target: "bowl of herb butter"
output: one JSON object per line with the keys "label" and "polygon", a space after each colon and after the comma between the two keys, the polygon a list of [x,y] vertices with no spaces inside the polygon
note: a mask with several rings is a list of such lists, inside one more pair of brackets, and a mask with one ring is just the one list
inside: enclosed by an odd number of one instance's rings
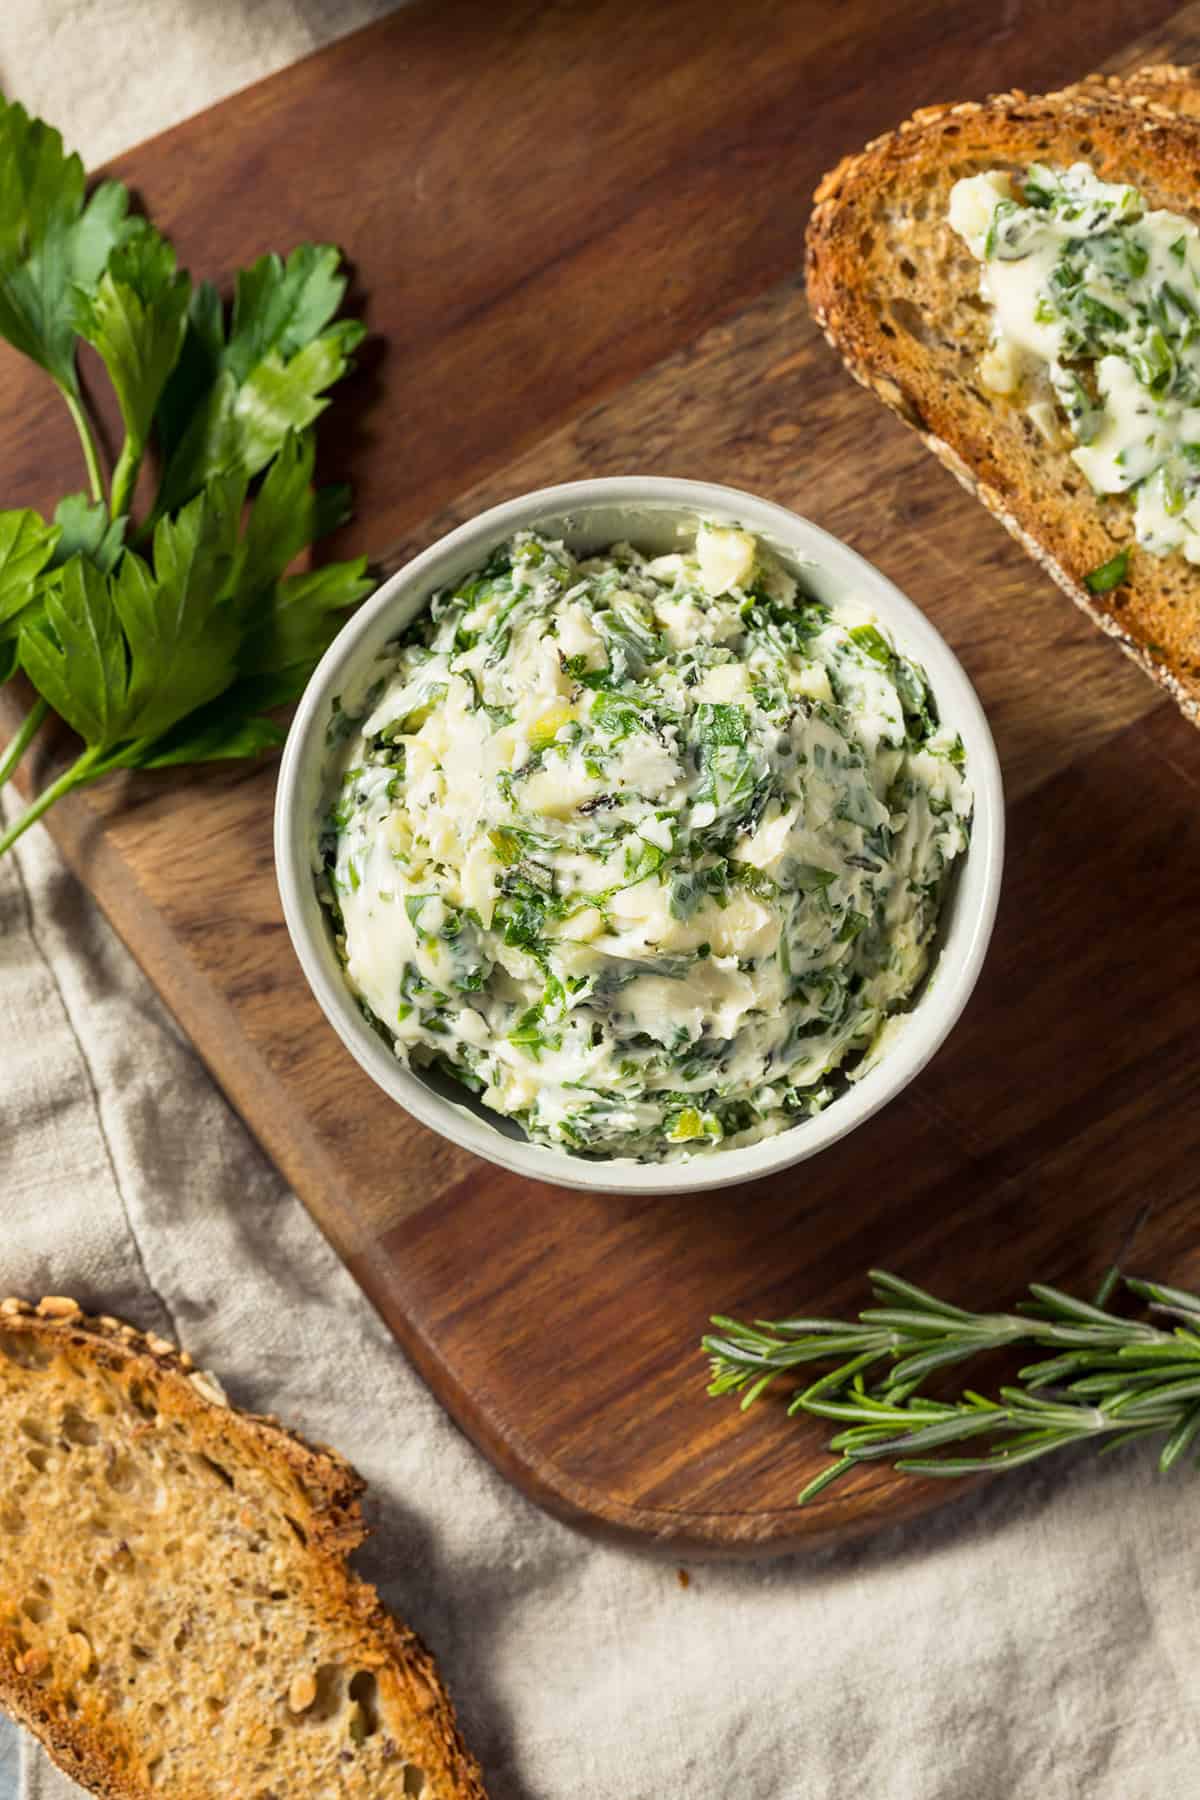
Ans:
{"label": "bowl of herb butter", "polygon": [[306,977],[328,1018],[365,1070],[418,1120],[506,1168],[563,1185],[629,1192],[699,1190],[757,1177],[812,1155],[870,1116],[913,1077],[947,1036],[974,985],[992,928],[1002,868],[1004,799],[988,724],[964,672],[932,625],[886,578],[839,541],[785,509],[724,486],[631,477],[574,483],[512,500],[459,527],[390,578],[339,635],[305,690],[284,752],[276,809],[276,858],[286,922]]}

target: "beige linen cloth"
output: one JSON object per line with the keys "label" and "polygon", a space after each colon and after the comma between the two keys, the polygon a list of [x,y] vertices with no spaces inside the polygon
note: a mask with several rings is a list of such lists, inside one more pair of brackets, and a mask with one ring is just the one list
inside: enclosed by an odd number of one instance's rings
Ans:
{"label": "beige linen cloth", "polygon": [[[40,830],[0,867],[0,1292],[68,1292],[176,1338],[221,1374],[236,1399],[337,1444],[370,1480],[377,1534],[361,1565],[436,1650],[496,1800],[688,1800],[722,1794],[762,1800],[1182,1800],[1200,1795],[1200,1627],[1195,1570],[1198,1479],[1156,1480],[1149,1453],[1076,1461],[1005,1477],[935,1517],[842,1551],[753,1566],[695,1566],[684,1589],[672,1564],[593,1543],[541,1514],[491,1471],[429,1396],[300,1206],[230,1110],[126,953]],[[385,9],[375,0],[4,0],[0,7],[0,86],[59,123],[92,163]],[[0,1721],[0,1800],[59,1800],[78,1791]]]}

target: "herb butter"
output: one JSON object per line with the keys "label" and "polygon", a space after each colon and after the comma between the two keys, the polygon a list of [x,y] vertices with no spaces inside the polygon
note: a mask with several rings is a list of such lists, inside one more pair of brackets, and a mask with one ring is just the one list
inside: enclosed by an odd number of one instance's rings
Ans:
{"label": "herb butter", "polygon": [[951,191],[948,220],[982,264],[981,291],[993,308],[993,341],[981,364],[981,379],[996,393],[1018,396],[1031,376],[1048,380],[1058,420],[1042,398],[1027,408],[1042,435],[1054,444],[1060,422],[1074,446],[1070,453],[1096,493],[1133,495],[1137,542],[1157,556],[1180,550],[1189,561],[1200,562],[1200,232],[1189,219],[1169,211],[1148,209],[1136,188],[1103,182],[1081,162],[1062,172],[1034,164],[1018,182],[999,170],[961,179]]}
{"label": "herb butter", "polygon": [[540,1143],[587,1156],[664,1160],[758,1141],[821,1110],[862,1063],[924,976],[948,870],[967,845],[971,802],[960,739],[941,729],[926,679],[862,609],[830,608],[810,596],[744,531],[700,523],[690,548],[652,558],[625,544],[578,561],[562,544],[521,532],[457,587],[435,594],[426,613],[386,652],[364,704],[334,714],[330,803],[316,859],[348,980],[365,1013],[404,1058],[448,1072]]}

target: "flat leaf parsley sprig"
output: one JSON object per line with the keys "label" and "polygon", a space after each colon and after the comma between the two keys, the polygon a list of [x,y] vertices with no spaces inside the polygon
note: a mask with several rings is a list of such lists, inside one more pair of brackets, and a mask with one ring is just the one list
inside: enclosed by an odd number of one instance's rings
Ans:
{"label": "flat leaf parsley sprig", "polygon": [[[870,1272],[878,1307],[862,1311],[854,1323],[807,1317],[749,1325],[718,1315],[702,1345],[711,1358],[710,1395],[740,1393],[744,1410],[772,1383],[810,1364],[834,1361],[836,1367],[796,1393],[787,1408],[842,1425],[828,1445],[836,1459],[800,1493],[802,1505],[856,1465],[880,1460],[912,1474],[949,1478],[1011,1469],[1083,1440],[1111,1448],[1145,1434],[1161,1436],[1160,1468],[1166,1472],[1193,1448],[1200,1433],[1200,1295],[1124,1276],[1113,1270],[1093,1305],[1037,1283],[1016,1314],[972,1314],[883,1271]],[[981,1353],[1033,1344],[1056,1353],[1019,1369],[1016,1385],[1002,1386],[994,1398],[966,1388],[956,1400],[931,1399],[920,1391],[937,1373]],[[1173,1324],[1168,1328],[1108,1311],[1107,1302],[1118,1286]],[[941,1454],[950,1445],[979,1442],[976,1454]]]}
{"label": "flat leaf parsley sprig", "polygon": [[[39,695],[0,761],[0,785],[6,782],[52,709],[84,740],[79,757],[0,838],[0,855],[62,795],[117,768],[150,768],[251,755],[277,744],[284,734],[264,713],[296,697],[340,623],[337,615],[371,590],[364,558],[288,575],[299,554],[349,515],[346,487],[313,488],[314,425],[364,333],[360,322],[336,318],[348,285],[336,247],[304,244],[284,259],[270,253],[237,274],[230,317],[211,283],[193,285],[166,238],[132,211],[125,186],[105,180],[88,196],[82,162],[64,151],[59,133],[0,96],[0,336],[46,371],[62,396],[79,433],[89,490],[64,497],[50,522],[31,509],[0,511],[0,684],[21,668]],[[77,366],[80,340],[94,349],[112,385],[124,434],[108,485]],[[158,454],[158,489],[143,520],[131,517],[138,477],[152,442]]]}

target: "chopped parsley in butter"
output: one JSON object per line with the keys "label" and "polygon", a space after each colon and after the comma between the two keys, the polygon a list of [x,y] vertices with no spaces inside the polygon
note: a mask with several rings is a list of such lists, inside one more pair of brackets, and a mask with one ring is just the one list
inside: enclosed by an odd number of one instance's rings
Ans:
{"label": "chopped parsley in butter", "polygon": [[[1148,209],[1136,188],[1106,183],[1082,162],[1063,172],[1034,164],[1017,183],[1003,171],[960,179],[951,191],[948,220],[982,264],[981,291],[993,308],[993,341],[980,366],[981,380],[995,392],[1015,397],[1031,376],[1047,381],[1075,461],[1096,493],[1134,496],[1136,541],[1155,555],[1180,550],[1189,561],[1200,562],[1200,231],[1187,217]],[[1055,443],[1055,420],[1043,398],[1026,408],[1044,437]]]}
{"label": "chopped parsley in butter", "polygon": [[862,609],[831,609],[810,596],[743,531],[700,523],[691,548],[651,558],[624,544],[578,561],[562,544],[522,532],[431,606],[386,654],[360,716],[334,713],[330,807],[319,836],[320,880],[349,982],[364,1012],[403,1058],[448,1072],[541,1143],[586,1156],[665,1160],[758,1140],[820,1111],[864,1059],[924,976],[948,868],[967,846],[971,802],[960,739],[941,729],[925,678]]}

